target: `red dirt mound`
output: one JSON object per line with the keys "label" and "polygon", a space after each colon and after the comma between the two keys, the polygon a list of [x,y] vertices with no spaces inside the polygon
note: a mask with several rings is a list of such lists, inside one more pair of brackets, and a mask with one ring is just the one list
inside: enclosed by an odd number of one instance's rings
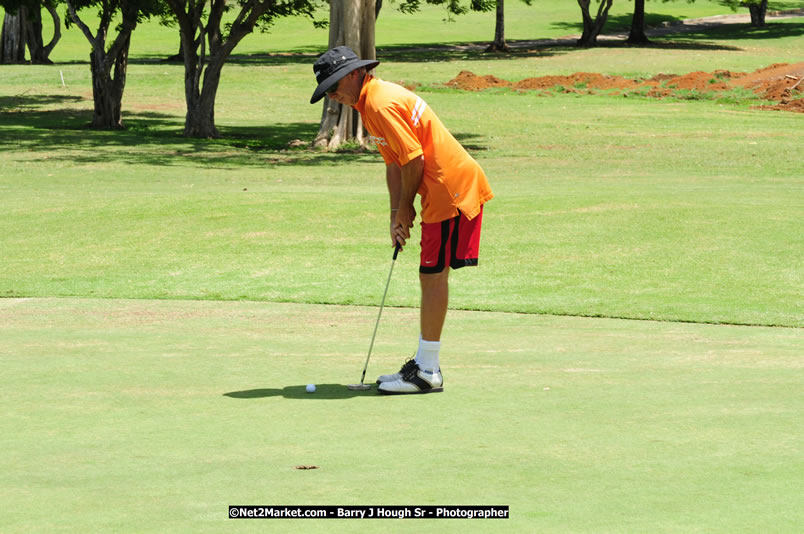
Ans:
{"label": "red dirt mound", "polygon": [[511,86],[511,82],[506,81],[491,75],[479,76],[469,71],[460,71],[458,76],[444,85],[463,90],[475,91],[482,90],[494,87],[507,87]]}
{"label": "red dirt mound", "polygon": [[723,91],[728,89],[729,87],[713,74],[700,71],[699,71],[669,79],[665,82],[665,86],[672,89],[681,90],[710,91]]}
{"label": "red dirt mound", "polygon": [[521,90],[548,89],[556,86],[560,86],[570,89],[596,89],[600,90],[617,89],[632,89],[638,87],[640,82],[619,77],[603,75],[596,73],[590,73],[582,72],[566,76],[550,76],[535,78],[528,78],[515,83],[514,87]]}
{"label": "red dirt mound", "polygon": [[717,70],[711,73],[699,71],[683,75],[659,74],[647,80],[637,80],[614,76],[581,72],[566,76],[548,76],[529,78],[513,83],[490,75],[478,76],[469,71],[461,71],[459,75],[444,85],[464,90],[477,91],[495,87],[512,87],[517,90],[549,90],[560,86],[566,92],[586,93],[596,90],[630,91],[643,87],[650,88],[648,96],[659,98],[669,96],[678,91],[719,92],[739,87],[749,89],[765,99],[780,102],[774,106],[761,106],[762,108],[804,112],[804,62],[793,64],[775,64],[751,73],[736,73],[725,70]]}
{"label": "red dirt mound", "polygon": [[801,113],[804,113],[804,98],[794,100],[790,101],[786,101],[774,106],[759,106],[760,109],[767,109],[774,110],[789,111]]}
{"label": "red dirt mound", "polygon": [[769,100],[789,100],[797,96],[804,95],[804,84],[800,82],[804,77],[804,62],[791,65],[787,64],[775,64],[748,74],[734,80],[733,85],[753,90],[757,94]]}

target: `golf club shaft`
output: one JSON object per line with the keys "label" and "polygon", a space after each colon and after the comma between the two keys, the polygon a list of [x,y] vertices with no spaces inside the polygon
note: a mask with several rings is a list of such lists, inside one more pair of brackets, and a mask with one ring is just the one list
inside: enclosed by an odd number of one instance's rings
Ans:
{"label": "golf club shaft", "polygon": [[384,306],[385,301],[394,267],[395,262],[399,252],[401,250],[401,246],[398,242],[394,251],[392,262],[381,303],[381,304],[376,322],[367,356],[362,373],[360,383],[362,385],[364,381],[368,365],[371,355],[378,327]]}

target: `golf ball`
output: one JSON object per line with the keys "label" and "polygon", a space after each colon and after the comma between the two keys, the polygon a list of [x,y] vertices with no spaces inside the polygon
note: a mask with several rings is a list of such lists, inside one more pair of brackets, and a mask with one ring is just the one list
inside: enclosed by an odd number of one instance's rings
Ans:
{"label": "golf ball", "polygon": [[308,384],[306,387],[306,391],[307,393],[311,393],[315,392],[316,388],[317,387],[313,384]]}

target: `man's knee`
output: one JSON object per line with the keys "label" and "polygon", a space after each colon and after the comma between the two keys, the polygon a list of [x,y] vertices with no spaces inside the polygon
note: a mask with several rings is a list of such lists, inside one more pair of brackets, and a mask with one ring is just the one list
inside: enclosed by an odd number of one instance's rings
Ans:
{"label": "man's knee", "polygon": [[445,268],[444,270],[438,273],[419,273],[420,281],[422,288],[434,288],[448,284],[449,268]]}

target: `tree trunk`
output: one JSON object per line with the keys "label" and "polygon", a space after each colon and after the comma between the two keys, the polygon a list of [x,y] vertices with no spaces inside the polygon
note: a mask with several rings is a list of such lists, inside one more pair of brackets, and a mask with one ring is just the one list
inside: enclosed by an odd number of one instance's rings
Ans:
{"label": "tree trunk", "polygon": [[[215,125],[215,101],[223,66],[233,50],[245,36],[252,32],[258,20],[272,5],[267,2],[258,2],[253,0],[241,4],[241,9],[232,23],[225,42],[220,27],[226,5],[226,0],[212,0],[209,5],[206,23],[204,21],[206,1],[188,2],[184,0],[167,0],[168,5],[177,18],[179,24],[185,72],[185,95],[187,110],[185,121],[184,135],[189,137],[204,138],[216,138],[221,136]],[[210,50],[207,57],[207,44]]]}
{"label": "tree trunk", "polygon": [[597,12],[596,17],[592,18],[590,11],[590,6],[591,0],[577,0],[582,12],[583,22],[583,34],[577,43],[579,46],[588,47],[596,46],[597,42],[597,38],[606,23],[609,10],[614,0],[601,0]]}
{"label": "tree trunk", "polygon": [[188,137],[203,138],[219,138],[220,134],[215,125],[215,102],[217,90],[219,86],[221,71],[226,59],[217,54],[210,59],[203,75],[203,85],[199,86],[197,82],[200,78],[196,70],[191,68],[190,75],[185,77],[185,88],[187,103],[187,112],[185,122],[184,135]]}
{"label": "tree trunk", "polygon": [[645,32],[645,0],[635,0],[635,7],[631,27],[630,34],[626,42],[630,44],[642,45],[647,44],[650,42]]}
{"label": "tree trunk", "polygon": [[72,3],[68,0],[67,5],[69,15],[91,44],[90,64],[92,77],[94,110],[91,127],[98,129],[119,129],[123,128],[121,110],[122,97],[126,80],[128,54],[131,35],[137,24],[139,8],[132,3],[122,0],[120,7],[121,22],[118,28],[118,34],[109,49],[105,49],[108,26],[114,14],[110,11],[103,12],[97,34],[93,35],[87,26],[78,16]]}
{"label": "tree trunk", "polygon": [[61,33],[60,29],[61,25],[61,20],[55,8],[47,4],[45,7],[52,18],[54,31],[53,36],[50,42],[42,48],[41,55],[41,63],[52,64],[52,62],[49,58],[49,56],[52,51],[61,38]]}
{"label": "tree trunk", "polygon": [[25,38],[30,56],[31,63],[44,63],[42,56],[44,48],[42,33],[42,27],[41,10],[37,9],[29,12],[22,22],[25,34]]}
{"label": "tree trunk", "polygon": [[[49,55],[61,37],[60,25],[60,18],[55,8],[47,4],[43,6],[53,18],[54,33],[50,43],[43,45],[41,10],[28,11],[24,6],[20,7],[16,15],[10,15],[6,13],[3,30],[2,39],[0,43],[0,63],[25,63],[25,48],[28,47],[31,63],[38,64],[53,64],[49,59]],[[7,50],[9,55],[6,57]]]}
{"label": "tree trunk", "polygon": [[[329,48],[343,45],[351,47],[361,59],[376,59],[374,27],[376,8],[375,0],[344,0],[330,2],[330,19]],[[348,140],[353,140],[362,146],[365,142],[362,122],[357,111],[350,107],[346,107],[325,97],[319,131],[314,141],[314,146],[325,147],[335,149]]]}
{"label": "tree trunk", "polygon": [[[251,30],[233,28],[226,42],[221,44],[218,40],[219,36],[213,31],[207,36],[210,43],[210,49],[214,50],[207,62],[202,38],[197,49],[189,42],[195,41],[190,34],[187,39],[182,35],[182,46],[184,50],[185,78],[185,93],[187,108],[185,120],[184,135],[188,137],[203,138],[219,138],[220,134],[215,125],[215,102],[223,66],[234,48]],[[207,34],[206,28],[202,33]]]}
{"label": "tree trunk", "polygon": [[496,2],[495,33],[494,40],[484,52],[490,53],[509,52],[510,50],[505,40],[504,23],[504,0],[497,0]]}
{"label": "tree trunk", "polygon": [[25,7],[20,7],[15,15],[9,14],[6,10],[3,24],[2,33],[0,37],[0,63],[8,64],[25,62],[26,34],[24,25],[25,15]]}
{"label": "tree trunk", "polygon": [[767,10],[767,0],[762,0],[758,3],[753,2],[748,4],[748,6],[751,18],[751,23],[752,27],[765,27],[765,18]]}
{"label": "tree trunk", "polygon": [[[130,41],[130,36],[120,49],[120,53],[111,59],[104,51],[93,50],[90,55],[93,91],[94,112],[91,127],[98,129],[123,129],[121,109],[123,92],[125,86],[128,52]],[[113,63],[113,68],[109,68],[108,63],[109,58]]]}

